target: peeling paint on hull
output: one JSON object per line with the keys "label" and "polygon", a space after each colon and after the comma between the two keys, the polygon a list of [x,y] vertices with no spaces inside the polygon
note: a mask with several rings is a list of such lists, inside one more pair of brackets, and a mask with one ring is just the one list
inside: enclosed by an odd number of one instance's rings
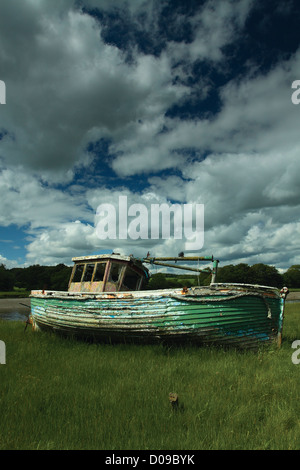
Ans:
{"label": "peeling paint on hull", "polygon": [[106,341],[142,341],[146,342],[161,341],[191,342],[199,344],[211,344],[230,345],[245,348],[251,348],[276,341],[282,329],[284,301],[276,289],[259,286],[224,284],[215,284],[210,287],[192,288],[184,292],[179,289],[171,289],[154,291],[124,292],[92,294],[91,293],[49,292],[34,291],[31,296],[31,312],[33,327],[53,330],[72,335],[87,336]]}

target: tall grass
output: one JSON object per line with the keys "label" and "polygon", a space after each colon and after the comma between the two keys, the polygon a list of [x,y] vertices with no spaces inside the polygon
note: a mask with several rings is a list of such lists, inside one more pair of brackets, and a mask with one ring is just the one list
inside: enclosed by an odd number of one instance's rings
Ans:
{"label": "tall grass", "polygon": [[[139,449],[162,450],[229,449],[300,449],[300,399],[299,378],[300,366],[291,362],[293,340],[300,339],[300,304],[287,304],[282,348],[261,349],[257,352],[242,352],[212,348],[149,346],[91,344],[46,333],[33,333],[29,327],[25,333],[23,323],[2,321],[0,325],[0,339],[6,343],[6,365],[0,365],[0,449],[97,449],[116,450]],[[168,400],[169,391],[179,395],[179,406],[173,409]]]}

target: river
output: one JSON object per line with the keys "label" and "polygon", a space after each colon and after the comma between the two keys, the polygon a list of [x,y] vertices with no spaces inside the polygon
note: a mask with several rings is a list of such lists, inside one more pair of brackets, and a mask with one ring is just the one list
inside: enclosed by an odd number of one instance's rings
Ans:
{"label": "river", "polygon": [[26,321],[27,317],[30,312],[30,298],[6,298],[4,299],[0,299],[0,319],[6,320],[21,321]]}

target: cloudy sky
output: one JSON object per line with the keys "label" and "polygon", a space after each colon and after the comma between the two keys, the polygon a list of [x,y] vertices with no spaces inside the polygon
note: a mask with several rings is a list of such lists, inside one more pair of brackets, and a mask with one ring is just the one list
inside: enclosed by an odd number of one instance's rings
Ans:
{"label": "cloudy sky", "polygon": [[300,261],[300,106],[292,102],[293,82],[300,79],[300,5],[296,0],[84,0],[0,0],[0,78],[6,85],[6,104],[0,104],[0,261],[9,267],[37,264],[70,264],[71,256],[112,251],[141,256],[176,255],[185,248],[185,239],[100,239],[97,233],[97,209],[102,203],[111,204],[118,212],[119,196],[127,196],[128,205],[141,204],[150,209],[153,204],[204,204],[204,246],[194,254],[216,256],[225,264],[244,262],[250,264],[262,262],[284,270]]}

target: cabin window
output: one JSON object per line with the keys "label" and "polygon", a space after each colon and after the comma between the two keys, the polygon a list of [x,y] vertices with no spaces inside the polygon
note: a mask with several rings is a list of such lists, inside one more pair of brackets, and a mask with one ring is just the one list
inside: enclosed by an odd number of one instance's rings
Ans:
{"label": "cabin window", "polygon": [[130,290],[135,290],[137,287],[137,283],[140,279],[140,275],[129,267],[127,267],[123,281],[123,285],[127,287]]}
{"label": "cabin window", "polygon": [[83,282],[90,282],[92,279],[93,272],[94,270],[95,264],[87,264],[86,267],[85,272],[83,278]]}
{"label": "cabin window", "polygon": [[97,263],[96,270],[94,277],[94,282],[98,282],[103,281],[106,265],[105,261],[100,263]]}
{"label": "cabin window", "polygon": [[74,276],[72,282],[81,282],[81,279],[84,267],[84,264],[77,264],[75,270]]}
{"label": "cabin window", "polygon": [[109,277],[109,281],[116,282],[118,282],[119,278],[123,265],[121,264],[116,263],[112,263],[111,265]]}

